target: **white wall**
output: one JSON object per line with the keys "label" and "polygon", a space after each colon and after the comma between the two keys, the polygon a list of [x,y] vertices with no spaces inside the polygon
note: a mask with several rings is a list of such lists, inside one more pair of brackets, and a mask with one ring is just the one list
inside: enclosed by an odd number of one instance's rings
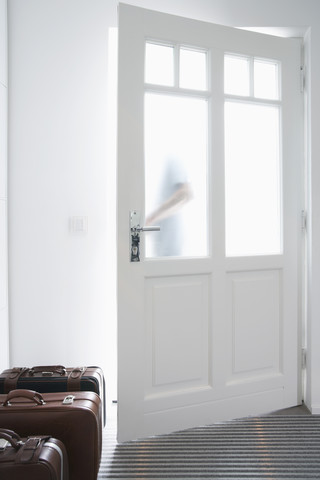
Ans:
{"label": "white wall", "polygon": [[[108,157],[107,106],[107,29],[116,25],[116,0],[9,0],[9,47],[10,163],[9,174],[10,226],[10,299],[11,321],[11,364],[18,365],[52,362],[75,364],[99,363],[105,368],[107,379],[109,363],[105,354],[112,346],[106,332],[106,324],[110,321],[109,306],[113,303],[108,276],[109,265],[107,248],[110,229],[106,187],[112,158]],[[320,5],[318,0],[134,0],[127,3],[232,26],[292,27],[293,31],[306,31],[311,27],[308,33],[308,98],[311,124],[309,158],[312,173],[309,212],[309,273],[310,290],[308,298],[308,405],[320,412],[320,310],[320,196],[320,137],[317,131],[320,120],[320,56]],[[88,235],[74,236],[68,232],[68,218],[73,215],[88,215]]]}
{"label": "white wall", "polygon": [[[108,375],[108,350],[107,323],[111,320],[108,309],[108,211],[106,186],[107,182],[107,62],[109,3],[103,0],[9,0],[9,39],[10,117],[9,121],[10,143],[9,185],[10,203],[10,252],[11,366],[58,363],[69,365],[101,365]],[[69,230],[69,219],[73,216],[85,216],[88,220],[88,234],[72,234]]]}
{"label": "white wall", "polygon": [[8,278],[7,255],[7,154],[7,81],[7,0],[1,0],[0,3],[0,333],[0,370],[7,368],[9,363],[9,345],[8,341],[9,337],[8,310]]}

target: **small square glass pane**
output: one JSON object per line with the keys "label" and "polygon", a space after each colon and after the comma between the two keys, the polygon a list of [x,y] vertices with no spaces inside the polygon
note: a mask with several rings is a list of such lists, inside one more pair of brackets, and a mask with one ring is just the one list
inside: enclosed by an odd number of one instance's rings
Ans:
{"label": "small square glass pane", "polygon": [[146,42],[146,46],[145,69],[145,82],[152,84],[168,86],[174,86],[174,50],[172,46],[169,46]]}
{"label": "small square glass pane", "polygon": [[249,59],[246,57],[231,55],[225,55],[224,64],[224,90],[226,94],[245,96],[249,96],[250,92],[250,66]]}
{"label": "small square glass pane", "polygon": [[254,97],[261,98],[273,100],[279,100],[279,67],[278,63],[268,61],[254,59]]}
{"label": "small square glass pane", "polygon": [[202,91],[207,89],[207,56],[206,52],[183,48],[180,48],[180,72],[179,70],[180,78],[180,87],[183,88],[193,89]]}

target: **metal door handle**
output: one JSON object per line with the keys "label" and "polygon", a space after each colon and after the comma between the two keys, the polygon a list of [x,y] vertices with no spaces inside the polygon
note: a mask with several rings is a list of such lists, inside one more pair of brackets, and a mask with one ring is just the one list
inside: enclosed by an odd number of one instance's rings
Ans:
{"label": "metal door handle", "polygon": [[143,232],[156,231],[160,231],[160,226],[150,226],[140,227],[140,225],[135,226],[137,227],[131,227],[131,232],[133,233],[137,232],[138,233]]}
{"label": "metal door handle", "polygon": [[141,227],[140,224],[140,214],[138,211],[134,210],[130,212],[130,231],[132,235],[141,233],[139,232],[159,231],[160,231],[160,226],[147,226]]}
{"label": "metal door handle", "polygon": [[130,252],[130,262],[140,262],[140,251],[139,247],[140,243],[140,233],[145,232],[160,231],[160,226],[148,226],[140,227],[140,213],[135,210],[130,212],[130,246],[131,244]]}

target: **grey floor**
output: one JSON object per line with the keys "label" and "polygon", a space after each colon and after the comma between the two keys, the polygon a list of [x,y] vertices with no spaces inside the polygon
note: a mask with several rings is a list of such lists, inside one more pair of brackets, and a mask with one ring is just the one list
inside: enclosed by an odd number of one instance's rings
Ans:
{"label": "grey floor", "polygon": [[[117,406],[115,402],[108,407],[107,422],[106,426],[104,430],[104,443],[108,442],[108,443],[112,442],[115,446],[116,442],[117,424]],[[270,412],[269,415],[311,415],[311,414],[307,407],[303,403],[302,405]]]}
{"label": "grey floor", "polygon": [[[107,423],[104,429],[103,434],[103,448],[104,452],[112,452],[117,444],[117,404],[112,404],[108,406],[107,419]],[[310,411],[309,411],[305,405],[298,406],[271,412],[269,415],[311,415]]]}
{"label": "grey floor", "polygon": [[[159,465],[163,468],[168,460],[159,464],[159,458],[160,458],[162,445],[156,446],[156,454],[158,465],[156,474],[153,472],[151,476],[145,473],[147,468],[153,469],[152,463],[148,464],[148,459],[143,460],[144,456],[148,450],[147,445],[142,446],[136,456],[133,462],[132,457],[132,453],[128,454],[127,450],[128,446],[125,444],[118,444],[116,439],[117,429],[117,406],[113,405],[108,408],[107,426],[104,428],[103,437],[103,446],[101,464],[99,474],[97,480],[109,479],[116,480],[128,480],[133,479],[154,480],[168,478],[165,474],[158,475]],[[311,440],[311,448],[304,446],[304,451],[300,450],[303,441],[309,440],[309,428],[311,424],[308,418],[298,420],[299,437],[298,441],[295,440],[298,446],[296,446],[297,450],[293,452],[294,445],[292,443],[287,449],[287,455],[293,455],[293,459],[288,463],[287,468],[291,470],[291,474],[285,475],[282,473],[278,476],[271,476],[272,479],[290,480],[298,478],[305,480],[313,478],[320,479],[320,462],[319,458],[320,448],[320,435],[319,431],[320,421],[319,416],[316,421],[316,425],[311,428],[316,432]],[[261,429],[265,428],[264,424],[271,425],[275,424],[275,416],[279,416],[279,421],[281,425],[286,425],[285,429],[290,428],[290,423],[294,417],[308,416],[313,418],[310,412],[305,405],[274,411],[260,417]],[[251,480],[260,480],[271,474],[271,470],[275,467],[268,464],[263,476],[259,475],[249,476]],[[309,461],[310,456],[311,471],[306,470],[307,475],[301,474],[301,469],[305,467],[300,464],[300,458],[304,458],[304,461]],[[219,449],[233,448],[231,444],[229,448],[230,436],[228,437],[227,442],[220,447],[220,442],[224,443],[219,431]],[[264,447],[269,440],[271,434],[268,431],[263,442]],[[257,419],[253,417],[243,420],[249,425]],[[221,478],[235,479],[240,477],[232,475],[228,477],[223,474]],[[171,478],[187,478],[177,474],[168,476]],[[305,423],[307,424],[307,436],[302,429]],[[254,461],[254,455],[252,459],[248,457],[248,464]],[[288,416],[288,423],[283,419],[284,416]],[[281,427],[281,435],[286,435]],[[178,432],[179,435],[184,435],[186,432]],[[286,455],[283,461],[284,465],[287,460]],[[246,442],[250,442],[250,433]],[[243,438],[242,437],[240,444],[242,449]],[[259,460],[265,462],[265,456]],[[275,426],[279,430],[278,421]],[[294,434],[298,428],[294,426]],[[270,452],[269,451],[268,457],[271,462]],[[207,474],[202,478],[209,478]],[[258,464],[254,463],[255,470]],[[224,465],[228,468],[227,461]],[[280,450],[284,447],[280,444]],[[254,430],[256,435],[256,424]],[[235,438],[233,431],[232,438]],[[150,439],[146,439],[147,444]],[[278,456],[278,446],[276,450]],[[190,480],[198,480],[198,476],[197,478]],[[214,425],[215,430],[218,427]],[[247,478],[242,475],[241,478]],[[228,457],[232,458],[233,454]],[[128,452],[132,446],[130,445]],[[191,477],[189,473],[188,479]],[[136,471],[137,467],[139,471]]]}
{"label": "grey floor", "polygon": [[275,412],[271,412],[272,415],[311,415],[311,414],[307,407],[303,404],[303,405],[293,407],[276,411]]}

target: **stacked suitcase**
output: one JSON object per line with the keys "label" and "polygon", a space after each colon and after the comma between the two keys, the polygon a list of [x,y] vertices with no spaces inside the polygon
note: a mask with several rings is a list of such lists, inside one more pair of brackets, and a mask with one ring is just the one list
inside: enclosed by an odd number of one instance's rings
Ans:
{"label": "stacked suitcase", "polygon": [[[0,376],[0,478],[11,480],[21,479],[46,480],[47,478],[69,480],[96,480],[98,474],[102,445],[102,427],[105,422],[105,397],[103,373],[99,367],[77,368],[67,368],[60,365],[28,368],[16,368],[4,371]],[[60,441],[66,452],[60,447],[60,454],[63,467],[58,468],[57,448],[52,445]],[[21,459],[29,458],[27,453],[37,443],[37,453],[33,453],[28,461],[21,462]],[[48,474],[48,462],[50,464],[51,478]],[[50,460],[48,452],[50,451],[54,460]],[[1,476],[1,471],[6,471],[7,475]],[[55,477],[52,472],[56,472],[61,476]],[[47,464],[41,461],[45,457]],[[1,441],[6,447],[1,447]]]}
{"label": "stacked suitcase", "polygon": [[69,368],[59,365],[52,365],[50,366],[37,366],[30,368],[25,367],[5,370],[0,374],[0,394],[4,394],[15,389],[28,389],[36,391],[40,393],[59,392],[90,391],[97,393],[100,397],[102,402],[102,421],[105,426],[106,418],[105,383],[102,369],[96,366]]}
{"label": "stacked suitcase", "polygon": [[69,476],[68,459],[64,444],[60,441],[49,436],[33,436],[26,438],[21,438],[13,431],[6,429],[0,429],[0,478],[7,480],[25,480],[28,478],[35,480],[68,480]]}

